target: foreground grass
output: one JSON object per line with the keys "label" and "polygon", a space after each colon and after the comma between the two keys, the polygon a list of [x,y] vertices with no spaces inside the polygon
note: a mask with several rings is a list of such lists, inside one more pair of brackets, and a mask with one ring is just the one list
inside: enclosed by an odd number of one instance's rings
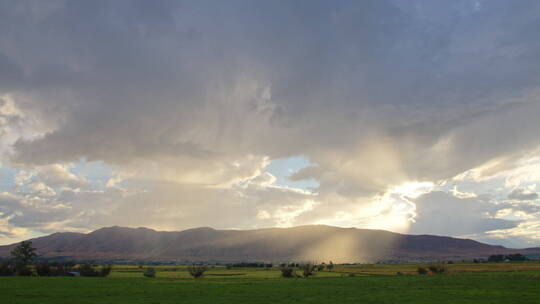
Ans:
{"label": "foreground grass", "polygon": [[112,277],[108,278],[58,277],[8,277],[0,278],[0,303],[8,304],[23,303],[194,303],[360,303],[540,303],[540,272],[534,271],[518,272],[462,273],[431,276],[407,275],[366,275],[351,277],[316,277],[308,279],[251,278],[211,276],[202,279],[174,278]]}

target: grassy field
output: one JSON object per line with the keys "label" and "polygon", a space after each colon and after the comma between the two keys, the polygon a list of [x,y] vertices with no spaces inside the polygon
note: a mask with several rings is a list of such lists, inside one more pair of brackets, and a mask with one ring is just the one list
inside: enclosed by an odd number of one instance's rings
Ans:
{"label": "grassy field", "polygon": [[[0,277],[0,304],[21,303],[206,303],[540,303],[540,263],[503,263],[498,264],[450,264],[450,273],[446,275],[430,275],[424,276],[409,274],[415,270],[418,264],[371,265],[337,266],[334,272],[318,272],[315,277],[307,279],[279,279],[279,271],[275,269],[269,270],[242,268],[226,269],[222,267],[211,268],[203,279],[191,279],[184,267],[172,266],[158,266],[157,278],[143,278],[141,268],[134,266],[116,266],[108,278],[63,277]],[[398,271],[405,275],[395,275]]]}

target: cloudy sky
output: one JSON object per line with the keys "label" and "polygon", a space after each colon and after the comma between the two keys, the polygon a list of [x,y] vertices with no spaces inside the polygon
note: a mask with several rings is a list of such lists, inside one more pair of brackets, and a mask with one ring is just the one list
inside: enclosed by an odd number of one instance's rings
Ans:
{"label": "cloudy sky", "polygon": [[241,229],[319,224],[388,230],[405,233],[451,235],[514,247],[540,246],[540,42],[540,2],[523,0],[387,1],[51,1],[1,0],[0,5],[0,245],[59,231],[88,231],[105,226],[143,226],[161,230],[178,230],[201,226]]}

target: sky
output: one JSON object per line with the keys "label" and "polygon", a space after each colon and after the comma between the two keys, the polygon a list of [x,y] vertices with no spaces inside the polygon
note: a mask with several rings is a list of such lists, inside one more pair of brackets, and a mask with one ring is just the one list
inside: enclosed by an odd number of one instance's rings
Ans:
{"label": "sky", "polygon": [[159,230],[178,230],[206,226],[222,229],[248,229],[316,224],[388,230],[401,233],[447,235],[518,248],[540,246],[540,38],[540,1],[475,0],[255,1],[55,1],[4,0],[0,2],[0,245],[62,231],[88,232],[106,226],[148,227]]}

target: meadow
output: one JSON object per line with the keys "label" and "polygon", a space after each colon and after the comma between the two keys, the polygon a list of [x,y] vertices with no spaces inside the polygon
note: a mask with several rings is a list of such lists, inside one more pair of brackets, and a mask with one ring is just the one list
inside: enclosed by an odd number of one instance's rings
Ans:
{"label": "meadow", "polygon": [[450,273],[442,275],[419,275],[414,272],[419,264],[336,265],[334,271],[318,271],[314,277],[289,279],[281,278],[279,269],[243,268],[228,269],[218,266],[209,269],[203,278],[192,279],[184,266],[156,266],[157,278],[146,278],[141,275],[147,266],[115,266],[110,276],[105,278],[91,277],[0,277],[0,303],[148,303],[540,303],[540,262],[522,263],[508,263],[454,264],[448,265]]}

